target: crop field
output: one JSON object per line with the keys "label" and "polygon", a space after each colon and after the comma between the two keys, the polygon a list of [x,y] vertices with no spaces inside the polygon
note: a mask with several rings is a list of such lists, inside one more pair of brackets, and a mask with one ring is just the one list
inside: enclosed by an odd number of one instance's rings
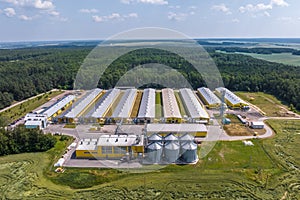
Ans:
{"label": "crop field", "polygon": [[[218,142],[209,154],[195,165],[170,165],[158,170],[146,173],[133,173],[111,169],[89,169],[67,168],[64,173],[58,174],[54,173],[53,163],[59,158],[67,144],[59,141],[54,149],[43,153],[30,153],[0,157],[0,198],[5,199],[120,199],[259,199],[263,200],[284,199],[300,200],[300,147],[300,120],[268,120],[269,125],[277,132],[274,137],[262,140],[255,139],[251,140],[255,146],[244,146],[243,141],[225,142]],[[199,152],[203,151],[199,146]]]}
{"label": "crop field", "polygon": [[259,107],[262,111],[266,113],[267,116],[274,117],[292,117],[294,116],[287,112],[288,108],[282,104],[279,100],[272,95],[260,92],[255,92],[257,93],[251,92],[235,92],[235,94],[236,94],[243,99]]}

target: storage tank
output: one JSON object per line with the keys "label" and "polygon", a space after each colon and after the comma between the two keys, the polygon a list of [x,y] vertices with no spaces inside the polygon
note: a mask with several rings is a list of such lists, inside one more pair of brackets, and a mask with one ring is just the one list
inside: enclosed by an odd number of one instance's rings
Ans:
{"label": "storage tank", "polygon": [[173,141],[166,143],[164,147],[164,157],[166,161],[170,163],[174,163],[179,157],[180,150],[180,146],[178,142],[174,141]]}
{"label": "storage tank", "polygon": [[172,133],[168,134],[165,138],[164,136],[164,140],[165,142],[178,141],[178,137],[177,137],[173,134]]}
{"label": "storage tank", "polygon": [[148,141],[149,143],[154,142],[162,142],[163,140],[162,136],[161,136],[158,134],[152,134],[149,138],[148,136]]}
{"label": "storage tank", "polygon": [[148,160],[153,163],[160,163],[162,157],[163,147],[161,143],[159,142],[154,142],[150,143],[147,147],[147,151],[146,149]]}
{"label": "storage tank", "polygon": [[195,162],[197,159],[197,144],[196,144],[193,142],[186,142],[181,145],[181,151],[182,155],[181,157],[184,162],[189,163]]}
{"label": "storage tank", "polygon": [[182,143],[186,142],[190,142],[194,141],[194,136],[191,135],[187,133],[183,135],[180,137],[180,142]]}

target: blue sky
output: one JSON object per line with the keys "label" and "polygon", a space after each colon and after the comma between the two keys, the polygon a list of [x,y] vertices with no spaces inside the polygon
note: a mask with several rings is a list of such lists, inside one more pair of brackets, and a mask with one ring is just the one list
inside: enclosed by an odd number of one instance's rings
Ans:
{"label": "blue sky", "polygon": [[110,36],[129,29],[145,27],[159,27],[173,29],[194,38],[237,37],[300,37],[300,0],[294,0],[179,0],[0,0],[0,22],[1,26],[0,37],[1,42],[7,41],[48,40],[95,39],[105,39]]}

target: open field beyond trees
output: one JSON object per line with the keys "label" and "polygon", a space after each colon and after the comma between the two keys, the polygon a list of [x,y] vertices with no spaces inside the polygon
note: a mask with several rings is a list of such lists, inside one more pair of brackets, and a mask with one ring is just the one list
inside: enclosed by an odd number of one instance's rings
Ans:
{"label": "open field beyond trees", "polygon": [[67,168],[64,173],[56,174],[52,166],[63,152],[65,147],[71,141],[59,141],[54,148],[44,153],[29,153],[0,157],[0,193],[2,199],[123,199],[178,199],[182,198],[189,199],[199,199],[203,198],[214,199],[280,199],[284,197],[288,199],[300,199],[299,187],[300,149],[300,120],[268,120],[269,125],[277,132],[273,138],[262,140],[252,140],[255,146],[244,146],[243,141],[225,142],[218,142],[212,151],[196,165],[173,165],[148,173],[132,173],[110,169],[89,169]]}

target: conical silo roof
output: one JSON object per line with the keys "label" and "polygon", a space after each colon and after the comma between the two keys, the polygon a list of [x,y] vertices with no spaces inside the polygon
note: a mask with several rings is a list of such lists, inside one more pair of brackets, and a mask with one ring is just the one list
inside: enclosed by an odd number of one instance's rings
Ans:
{"label": "conical silo roof", "polygon": [[197,144],[196,144],[193,142],[187,142],[183,144],[182,147],[183,150],[196,150],[197,148]]}
{"label": "conical silo roof", "polygon": [[162,144],[159,142],[154,142],[150,143],[147,147],[149,149],[153,150],[157,150],[162,149]]}
{"label": "conical silo roof", "polygon": [[184,135],[180,137],[180,141],[193,141],[194,140],[194,136],[193,136],[189,134],[184,134]]}
{"label": "conical silo roof", "polygon": [[165,149],[174,150],[176,150],[180,148],[179,143],[177,142],[169,142],[165,145]]}
{"label": "conical silo roof", "polygon": [[161,136],[157,134],[152,134],[149,138],[148,136],[148,140],[151,141],[162,141],[162,136]]}
{"label": "conical silo roof", "polygon": [[178,139],[179,138],[175,136],[175,135],[171,133],[169,134],[165,137],[164,138],[165,141],[177,141]]}

